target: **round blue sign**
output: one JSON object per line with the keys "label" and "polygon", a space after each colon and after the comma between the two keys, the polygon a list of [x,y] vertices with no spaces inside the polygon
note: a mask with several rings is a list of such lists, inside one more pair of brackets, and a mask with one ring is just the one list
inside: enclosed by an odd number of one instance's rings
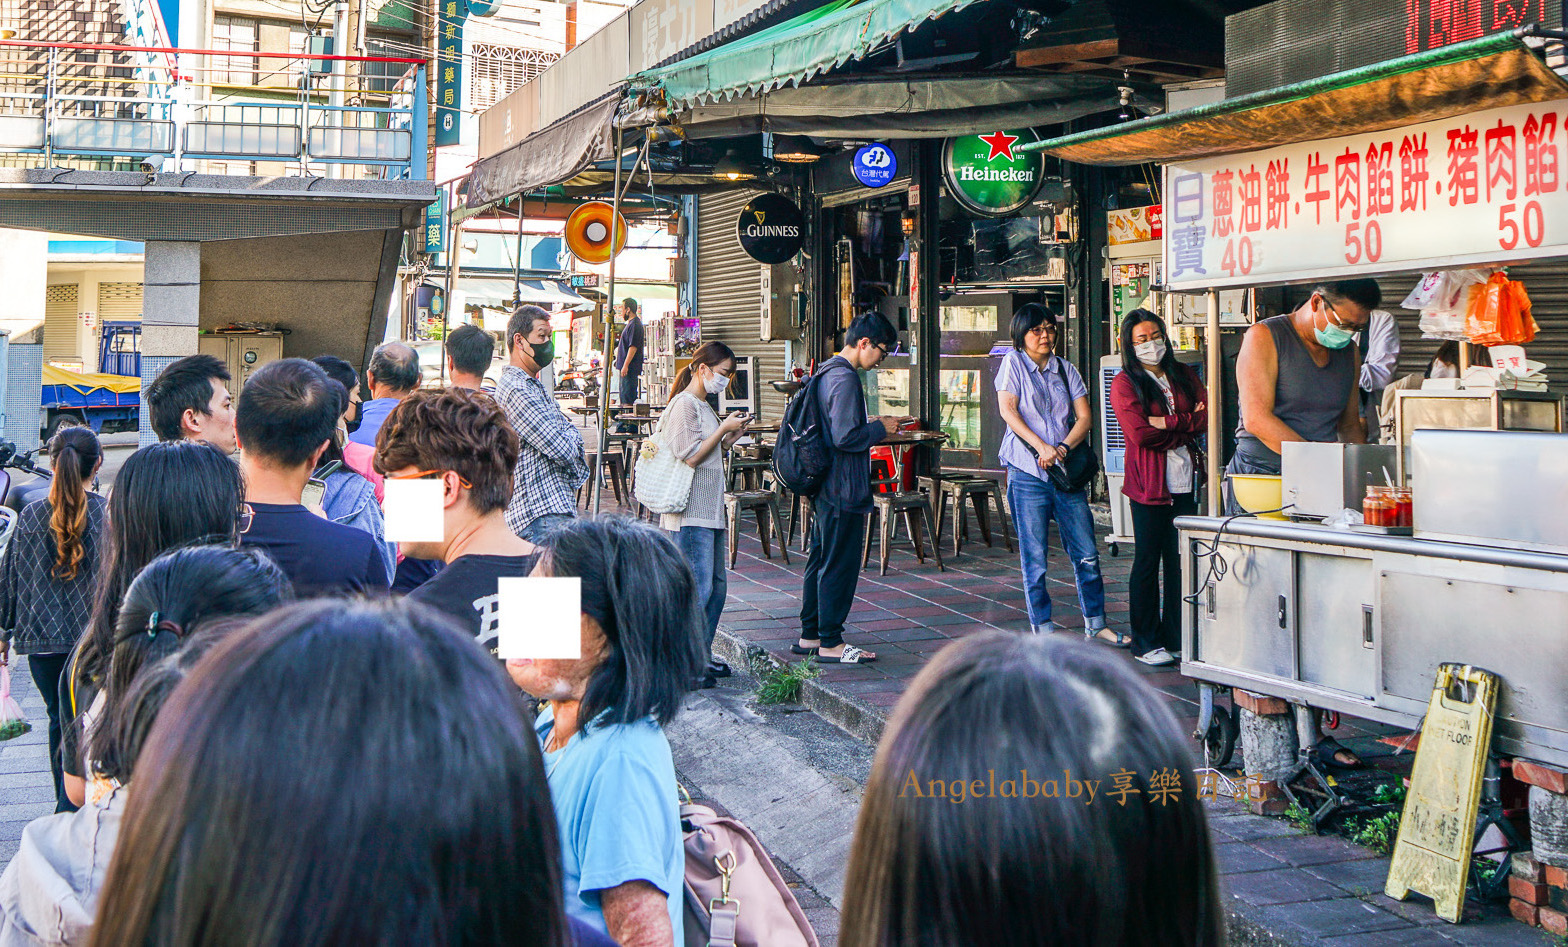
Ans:
{"label": "round blue sign", "polygon": [[852,165],[852,173],[856,180],[867,188],[879,188],[891,183],[897,172],[897,161],[891,149],[881,143],[875,143],[859,149],[855,154]]}

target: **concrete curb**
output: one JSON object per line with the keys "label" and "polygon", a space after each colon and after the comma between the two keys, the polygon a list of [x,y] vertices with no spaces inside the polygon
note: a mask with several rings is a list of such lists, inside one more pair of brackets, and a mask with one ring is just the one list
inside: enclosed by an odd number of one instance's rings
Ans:
{"label": "concrete curb", "polygon": [[[884,710],[832,690],[828,685],[817,679],[803,682],[801,705],[858,739],[874,747],[878,743],[886,723]],[[745,641],[728,632],[721,624],[716,634],[712,651],[726,662],[754,670],[760,662],[772,668],[784,667],[783,663],[761,647]]]}

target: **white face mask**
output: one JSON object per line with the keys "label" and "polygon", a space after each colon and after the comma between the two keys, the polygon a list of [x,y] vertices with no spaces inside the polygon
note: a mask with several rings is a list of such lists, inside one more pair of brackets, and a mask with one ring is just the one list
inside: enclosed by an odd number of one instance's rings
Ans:
{"label": "white face mask", "polygon": [[726,390],[729,385],[729,378],[715,372],[705,381],[705,389],[710,394],[716,395],[721,393]]}
{"label": "white face mask", "polygon": [[1157,366],[1163,359],[1167,350],[1166,342],[1162,340],[1152,340],[1134,345],[1134,351],[1138,361],[1147,366]]}
{"label": "white face mask", "polygon": [[1455,378],[1459,377],[1457,367],[1444,362],[1434,360],[1429,378]]}

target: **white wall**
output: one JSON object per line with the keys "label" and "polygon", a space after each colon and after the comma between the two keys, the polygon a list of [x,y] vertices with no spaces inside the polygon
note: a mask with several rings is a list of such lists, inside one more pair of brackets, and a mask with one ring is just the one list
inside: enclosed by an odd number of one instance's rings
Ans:
{"label": "white wall", "polygon": [[0,294],[0,328],[10,330],[13,336],[41,324],[44,318],[47,277],[48,234],[41,232],[0,229],[0,285],[6,286],[6,291]]}

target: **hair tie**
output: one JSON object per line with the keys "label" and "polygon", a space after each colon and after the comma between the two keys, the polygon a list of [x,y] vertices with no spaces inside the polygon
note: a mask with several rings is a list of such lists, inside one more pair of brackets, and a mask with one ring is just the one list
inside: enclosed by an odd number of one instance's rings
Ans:
{"label": "hair tie", "polygon": [[183,630],[180,625],[172,620],[162,618],[160,611],[154,611],[149,617],[146,629],[147,636],[154,639],[160,632],[168,631],[178,637],[183,637]]}
{"label": "hair tie", "polygon": [[161,613],[158,611],[153,611],[149,616],[146,627],[146,632],[151,639],[156,636],[160,622]]}

